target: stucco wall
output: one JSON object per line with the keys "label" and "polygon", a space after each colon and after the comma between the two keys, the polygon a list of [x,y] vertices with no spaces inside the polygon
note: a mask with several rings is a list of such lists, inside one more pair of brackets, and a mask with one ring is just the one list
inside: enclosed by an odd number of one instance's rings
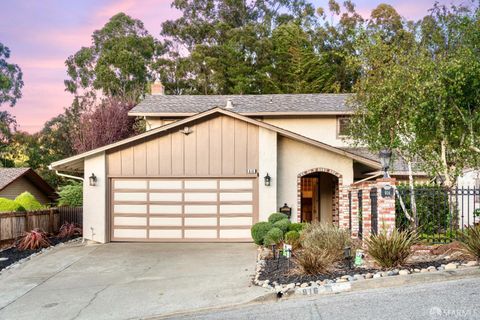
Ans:
{"label": "stucco wall", "polygon": [[285,203],[292,208],[292,220],[296,220],[297,214],[297,176],[301,172],[316,168],[323,168],[332,170],[342,175],[344,185],[350,185],[353,181],[353,160],[344,156],[333,153],[329,151],[314,147],[304,143],[295,141],[288,138],[279,137],[278,142],[278,187],[277,206],[280,207]]}
{"label": "stucco wall", "polygon": [[[83,234],[84,238],[98,242],[103,243],[107,242],[106,231],[107,214],[106,209],[107,194],[106,161],[105,152],[93,156],[85,158],[84,171],[85,179],[83,187]],[[93,173],[97,178],[97,182],[96,186],[90,186],[88,177]]]}
{"label": "stucco wall", "polygon": [[[277,186],[279,181],[277,171],[277,133],[267,129],[259,128],[259,186],[259,221],[266,221],[270,214],[277,211]],[[271,186],[267,187],[264,183],[264,178],[268,172],[271,179]]]}
{"label": "stucco wall", "polygon": [[316,117],[312,116],[307,118],[300,117],[292,118],[264,118],[263,121],[271,124],[319,141],[338,147],[347,147],[348,143],[337,137],[337,116],[328,116]]}

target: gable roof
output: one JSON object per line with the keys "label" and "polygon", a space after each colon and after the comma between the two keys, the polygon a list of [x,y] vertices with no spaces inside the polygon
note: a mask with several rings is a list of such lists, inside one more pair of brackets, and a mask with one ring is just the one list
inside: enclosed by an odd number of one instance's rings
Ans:
{"label": "gable roof", "polygon": [[177,127],[181,127],[191,122],[217,114],[222,114],[228,116],[274,131],[283,136],[321,148],[350,158],[359,162],[375,168],[381,167],[379,162],[332,146],[273,125],[244,116],[231,111],[220,108],[215,108],[194,115],[162,126],[148,131],[144,133],[122,140],[112,144],[89,151],[83,153],[69,158],[54,162],[50,165],[50,169],[55,170],[61,170],[82,172],[83,168],[83,159],[90,156],[137,141],[156,134],[170,130]]}
{"label": "gable roof", "polygon": [[23,177],[27,179],[45,194],[52,199],[56,198],[55,190],[42,178],[33,170],[30,168],[23,167],[25,168],[0,168],[0,190],[4,189],[12,183],[17,180]]}
{"label": "gable roof", "polygon": [[346,100],[350,94],[265,94],[263,95],[149,95],[128,113],[132,116],[188,116],[217,107],[225,107],[229,99],[232,105],[231,111],[245,115],[258,115],[303,114],[307,115],[316,114],[347,114],[352,113],[351,108],[346,105]]}

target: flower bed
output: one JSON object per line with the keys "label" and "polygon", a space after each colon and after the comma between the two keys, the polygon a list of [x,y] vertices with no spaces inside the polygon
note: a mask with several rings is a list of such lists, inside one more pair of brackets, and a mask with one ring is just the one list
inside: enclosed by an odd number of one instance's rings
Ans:
{"label": "flower bed", "polygon": [[[0,271],[5,268],[23,259],[27,258],[32,255],[45,250],[45,248],[41,248],[34,250],[26,250],[22,251],[18,250],[15,246],[11,246],[11,247],[4,249],[0,251]],[[73,236],[75,237],[64,238],[52,237],[48,237],[53,246],[73,240],[81,236]]]}
{"label": "flower bed", "polygon": [[255,279],[255,284],[268,288],[274,289],[278,292],[284,292],[289,289],[302,288],[313,286],[318,286],[332,283],[353,281],[399,275],[405,275],[413,273],[421,273],[456,269],[463,266],[476,266],[479,264],[475,261],[471,261],[457,250],[459,244],[453,243],[454,244],[435,246],[427,246],[417,245],[412,248],[414,252],[405,265],[400,268],[392,269],[388,270],[379,268],[367,255],[362,266],[349,268],[347,264],[343,263],[337,264],[335,268],[329,273],[313,275],[303,274],[298,270],[294,257],[290,260],[282,256],[277,259],[273,259],[271,251],[263,247],[259,248],[257,271]]}

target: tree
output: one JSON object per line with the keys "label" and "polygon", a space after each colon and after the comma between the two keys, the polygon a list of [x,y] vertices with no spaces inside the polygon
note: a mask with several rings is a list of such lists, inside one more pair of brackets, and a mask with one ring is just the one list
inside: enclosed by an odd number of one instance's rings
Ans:
{"label": "tree", "polygon": [[479,40],[478,23],[478,8],[454,7],[447,9],[442,6],[435,6],[431,14],[427,17],[414,29],[411,24],[405,24],[408,28],[389,30],[386,37],[385,28],[375,28],[367,31],[366,38],[359,46],[359,63],[362,67],[362,75],[355,87],[355,97],[353,101],[356,111],[352,124],[352,133],[357,142],[367,145],[373,150],[388,147],[396,150],[410,162],[415,158],[421,161],[423,169],[432,175],[441,178],[448,189],[455,185],[458,176],[464,168],[479,166],[479,156],[471,150],[479,133],[480,119],[478,104],[480,97],[480,82],[477,77],[480,72],[480,55],[472,43],[473,39]]}
{"label": "tree", "polygon": [[94,32],[92,36],[92,46],[84,47],[66,60],[68,78],[65,82],[66,90],[79,96],[82,92],[86,96],[97,96],[96,92],[100,91],[103,95],[132,102],[136,102],[148,90],[148,84],[154,77],[153,66],[162,52],[162,45],[147,32],[140,20],[134,19],[123,13],[119,13],[111,18],[103,28]]}
{"label": "tree", "polygon": [[4,103],[8,103],[12,106],[16,105],[17,100],[21,98],[22,95],[21,90],[24,84],[23,81],[23,75],[21,70],[19,66],[15,64],[6,62],[10,57],[10,49],[1,43],[0,44],[0,105]]}
{"label": "tree", "polygon": [[134,105],[115,99],[111,98],[103,101],[98,105],[92,107],[92,108],[81,114],[78,125],[72,135],[73,148],[78,153],[80,153],[104,146],[129,137],[135,134],[134,125],[135,119],[128,116],[128,112]]}

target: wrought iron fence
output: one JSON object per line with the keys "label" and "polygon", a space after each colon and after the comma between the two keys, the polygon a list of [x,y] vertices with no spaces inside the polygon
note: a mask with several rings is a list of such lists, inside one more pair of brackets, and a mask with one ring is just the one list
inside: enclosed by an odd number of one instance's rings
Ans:
{"label": "wrought iron fence", "polygon": [[[398,186],[397,188],[400,197],[396,197],[396,227],[403,230],[414,227],[417,231],[421,239],[434,243],[445,243],[453,241],[458,237],[459,233],[469,226],[475,225],[480,222],[480,189],[476,188],[455,188],[450,190],[437,186],[416,186],[414,190],[416,209],[416,214],[413,213],[411,197],[412,193],[408,186]],[[405,211],[402,207],[402,200],[404,205]]]}

